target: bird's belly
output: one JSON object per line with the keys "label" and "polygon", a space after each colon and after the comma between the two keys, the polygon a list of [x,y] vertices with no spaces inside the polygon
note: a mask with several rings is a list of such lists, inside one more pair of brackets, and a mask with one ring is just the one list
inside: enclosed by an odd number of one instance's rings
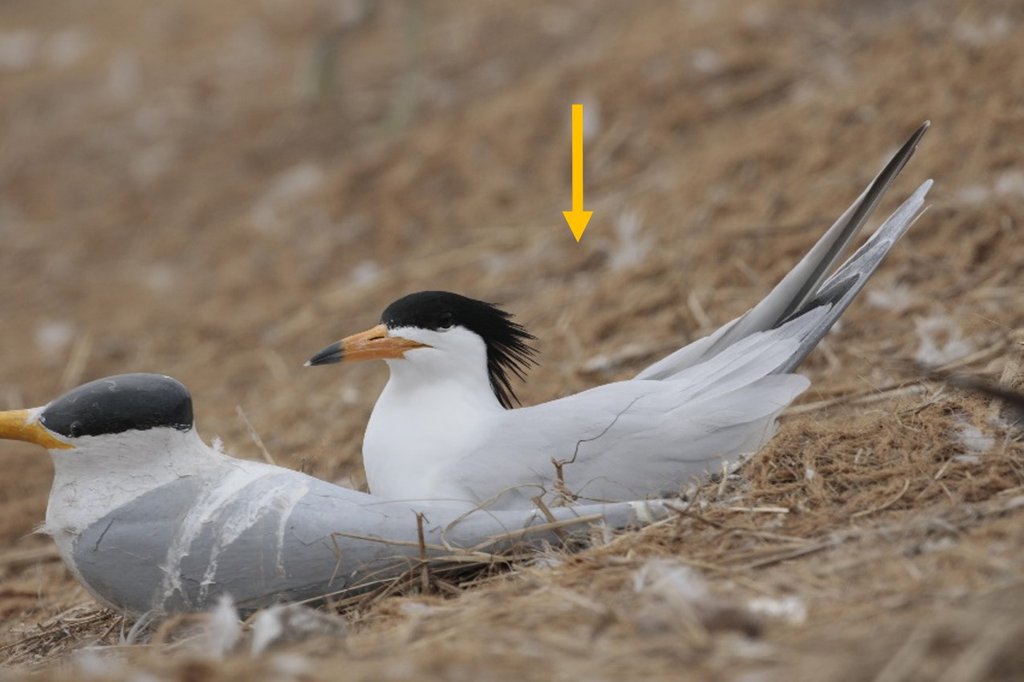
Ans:
{"label": "bird's belly", "polygon": [[431,465],[438,459],[437,442],[421,438],[411,437],[394,431],[368,430],[364,439],[363,456],[367,483],[371,493],[390,499],[415,499],[430,498],[433,492],[436,467]]}

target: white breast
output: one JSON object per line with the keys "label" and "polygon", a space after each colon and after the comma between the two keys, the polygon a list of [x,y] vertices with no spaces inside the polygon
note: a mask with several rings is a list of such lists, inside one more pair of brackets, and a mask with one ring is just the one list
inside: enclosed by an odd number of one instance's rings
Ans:
{"label": "white breast", "polygon": [[485,400],[475,400],[462,387],[448,383],[421,385],[414,390],[404,390],[392,379],[385,388],[375,406],[366,429],[363,446],[364,465],[370,493],[391,499],[444,499],[456,494],[452,481],[445,471],[455,461],[478,449],[481,439],[491,432],[494,418],[504,412],[489,392]]}

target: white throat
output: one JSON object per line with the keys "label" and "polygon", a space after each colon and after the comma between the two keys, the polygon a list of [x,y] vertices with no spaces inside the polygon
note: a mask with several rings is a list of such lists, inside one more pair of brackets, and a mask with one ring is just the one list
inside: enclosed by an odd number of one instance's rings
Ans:
{"label": "white throat", "polygon": [[366,430],[363,447],[364,465],[371,493],[394,499],[413,499],[423,487],[423,476],[447,466],[473,446],[478,439],[488,432],[489,424],[505,411],[495,395],[488,376],[486,347],[480,337],[462,328],[455,328],[446,332],[425,332],[411,329],[393,330],[398,335],[427,343],[432,347],[407,351],[405,358],[387,361],[391,375],[375,405]]}

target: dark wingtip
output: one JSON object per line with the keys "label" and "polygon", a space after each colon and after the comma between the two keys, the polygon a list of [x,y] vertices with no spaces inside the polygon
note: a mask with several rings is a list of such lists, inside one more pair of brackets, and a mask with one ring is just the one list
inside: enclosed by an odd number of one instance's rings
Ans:
{"label": "dark wingtip", "polygon": [[339,363],[343,357],[343,351],[340,340],[327,346],[318,352],[307,361],[304,366],[308,367]]}
{"label": "dark wingtip", "polygon": [[920,141],[931,125],[930,120],[925,120],[914,132],[904,144],[900,150],[894,155],[885,169],[879,175],[876,180],[882,180],[881,185],[887,186],[903,168],[915,151]]}
{"label": "dark wingtip", "polygon": [[916,147],[922,137],[931,127],[931,120],[925,120],[915,131],[912,135],[908,144],[912,147]]}

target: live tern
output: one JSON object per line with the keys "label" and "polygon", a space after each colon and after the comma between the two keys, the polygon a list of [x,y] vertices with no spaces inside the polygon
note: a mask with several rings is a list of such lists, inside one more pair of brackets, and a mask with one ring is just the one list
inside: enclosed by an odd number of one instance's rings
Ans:
{"label": "live tern", "polygon": [[678,350],[629,379],[538,405],[513,409],[512,376],[521,378],[533,361],[532,336],[498,307],[452,293],[425,290],[399,299],[385,309],[377,326],[329,345],[311,358],[307,366],[384,358],[391,374],[373,409],[363,442],[364,467],[371,493],[390,499],[427,500],[495,509],[530,507],[535,499],[609,501],[634,499],[672,492],[761,448],[773,433],[777,415],[809,385],[809,380],[792,372],[825,335],[869,279],[887,253],[920,214],[931,180],[924,182],[831,277],[825,278],[913,153],[929,125],[926,121],[817,243],[758,305],[713,333]]}
{"label": "live tern", "polygon": [[41,408],[0,412],[0,438],[27,441],[48,449],[56,470],[43,530],[52,536],[68,569],[100,603],[135,614],[158,614],[207,608],[226,593],[244,612],[277,602],[311,599],[388,580],[428,559],[453,561],[472,559],[472,552],[496,551],[522,544],[560,543],[569,526],[582,527],[599,519],[615,527],[652,520],[667,514],[664,505],[644,502],[496,513],[466,513],[464,509],[387,501],[276,466],[233,458],[207,446],[195,432],[190,393],[180,382],[159,374],[127,374],[97,380],[79,387]]}

